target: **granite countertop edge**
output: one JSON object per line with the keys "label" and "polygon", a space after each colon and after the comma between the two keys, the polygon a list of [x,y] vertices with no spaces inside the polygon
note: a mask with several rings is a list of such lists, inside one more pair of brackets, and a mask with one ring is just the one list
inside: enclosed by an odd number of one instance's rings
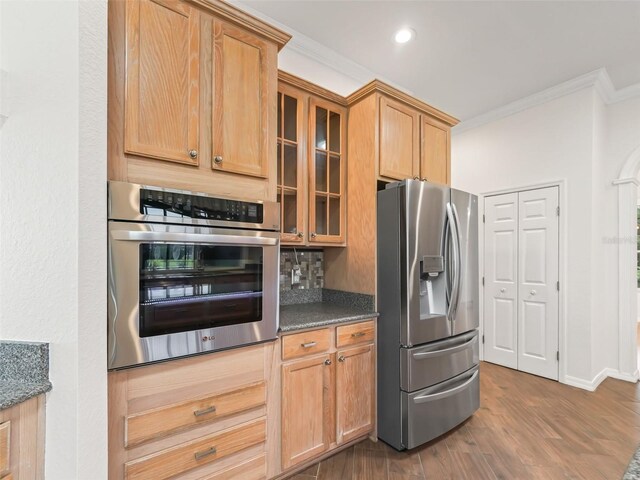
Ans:
{"label": "granite countertop edge", "polygon": [[319,302],[310,304],[292,305],[281,307],[279,332],[284,333],[338,324],[349,323],[378,317],[379,313],[372,311],[360,309],[344,307]]}
{"label": "granite countertop edge", "polygon": [[4,383],[0,388],[0,411],[17,405],[37,396],[48,392],[52,389],[52,385],[50,381],[46,380],[45,381],[35,382],[27,382],[17,381]]}

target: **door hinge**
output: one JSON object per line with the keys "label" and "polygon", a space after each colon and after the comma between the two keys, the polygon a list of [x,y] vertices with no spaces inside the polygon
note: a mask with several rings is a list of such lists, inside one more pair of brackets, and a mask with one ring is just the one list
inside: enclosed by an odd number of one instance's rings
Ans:
{"label": "door hinge", "polygon": [[558,362],[559,360],[559,351],[557,351],[557,355],[556,356]]}
{"label": "door hinge", "polygon": [[485,337],[483,333],[482,338],[482,342],[484,345],[485,341]]}
{"label": "door hinge", "polygon": [[560,206],[557,206],[556,211],[556,215],[559,216],[560,216]]}
{"label": "door hinge", "polygon": [[485,278],[483,275],[482,280],[482,286],[486,285],[485,284]]}
{"label": "door hinge", "polygon": [[486,219],[485,215],[486,214],[483,214],[482,219],[482,220],[484,224]]}
{"label": "door hinge", "polygon": [[556,283],[556,287],[557,291],[560,291],[560,283],[558,280]]}

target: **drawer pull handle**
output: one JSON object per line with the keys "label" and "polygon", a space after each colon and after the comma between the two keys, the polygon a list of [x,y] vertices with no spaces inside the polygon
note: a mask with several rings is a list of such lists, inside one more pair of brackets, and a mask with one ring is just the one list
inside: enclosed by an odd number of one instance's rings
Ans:
{"label": "drawer pull handle", "polygon": [[345,357],[342,355],[340,356],[339,356],[338,360],[339,362],[343,362],[345,361]]}
{"label": "drawer pull handle", "polygon": [[351,337],[356,338],[361,337],[365,335],[365,332],[361,331],[350,334],[352,335],[351,336]]}
{"label": "drawer pull handle", "polygon": [[193,411],[194,416],[199,417],[210,413],[214,413],[216,412],[216,408],[215,406],[211,406],[207,408],[204,409]]}
{"label": "drawer pull handle", "polygon": [[303,348],[309,348],[313,347],[317,345],[317,342],[313,341],[312,342],[302,343],[301,346]]}
{"label": "drawer pull handle", "polygon": [[197,452],[194,455],[196,461],[198,461],[210,455],[214,455],[217,451],[216,447],[212,447],[208,449],[203,451]]}

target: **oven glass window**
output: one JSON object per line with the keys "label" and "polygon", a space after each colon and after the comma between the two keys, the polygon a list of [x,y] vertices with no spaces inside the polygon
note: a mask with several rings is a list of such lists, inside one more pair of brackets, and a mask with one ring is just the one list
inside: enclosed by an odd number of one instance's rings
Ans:
{"label": "oven glass window", "polygon": [[149,243],[140,245],[140,337],[146,337],[230,325],[262,321],[263,270],[263,247],[229,246],[171,243]]}

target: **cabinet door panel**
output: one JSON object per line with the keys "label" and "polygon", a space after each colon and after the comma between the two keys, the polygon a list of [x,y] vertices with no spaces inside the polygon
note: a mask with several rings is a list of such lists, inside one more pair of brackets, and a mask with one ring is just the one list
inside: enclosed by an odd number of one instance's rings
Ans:
{"label": "cabinet door panel", "polygon": [[281,242],[289,244],[305,244],[306,196],[306,140],[304,116],[306,112],[305,104],[307,97],[299,91],[286,85],[279,85],[278,92],[278,124],[277,133],[278,148],[277,153],[278,175],[277,182],[278,199],[281,209]]}
{"label": "cabinet door panel", "polygon": [[268,177],[269,141],[270,136],[269,113],[269,86],[270,66],[274,69],[271,46],[241,29],[216,20],[214,28],[214,77],[213,136],[212,140],[213,150],[212,168],[230,172],[262,177]]}
{"label": "cabinet door panel", "polygon": [[382,97],[380,97],[380,131],[379,172],[380,176],[398,180],[415,177],[418,173],[419,165],[419,115],[417,111],[398,102]]}
{"label": "cabinet door panel", "polygon": [[326,363],[330,360],[329,354],[284,365],[282,366],[282,456],[283,470],[320,454],[328,449],[330,442],[330,415],[331,393],[332,389],[330,385],[331,375],[331,365]]}
{"label": "cabinet door panel", "polygon": [[315,98],[311,98],[310,105],[310,115],[309,136],[311,140],[309,148],[309,221],[309,242],[317,244],[344,244],[346,237],[346,186],[347,164],[345,145],[346,133],[346,109],[334,104]]}
{"label": "cabinet door panel", "polygon": [[126,64],[125,141],[125,152],[168,161],[197,165],[199,108],[199,58],[200,32],[198,11],[182,1],[158,0],[130,0],[126,6],[126,38],[127,60]]}
{"label": "cabinet door panel", "polygon": [[420,171],[420,176],[428,181],[447,185],[450,184],[450,127],[423,115],[422,122],[422,141]]}
{"label": "cabinet door panel", "polygon": [[373,427],[375,385],[374,364],[374,345],[369,345],[340,351],[337,354],[338,360],[336,370],[336,402],[337,444],[346,443],[369,432]]}

